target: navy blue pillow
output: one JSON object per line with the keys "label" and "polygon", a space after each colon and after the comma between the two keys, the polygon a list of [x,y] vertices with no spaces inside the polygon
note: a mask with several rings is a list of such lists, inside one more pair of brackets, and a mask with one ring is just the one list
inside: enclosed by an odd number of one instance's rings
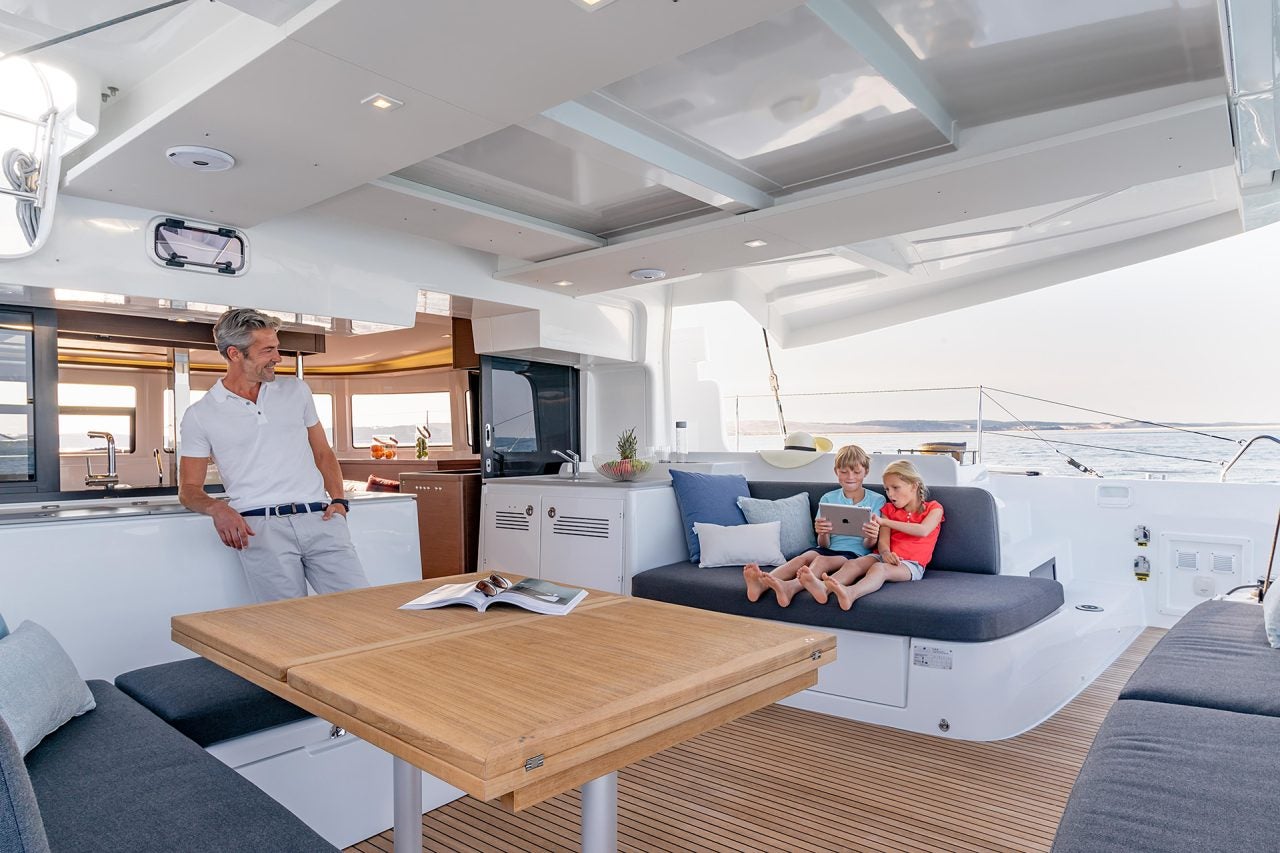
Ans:
{"label": "navy blue pillow", "polygon": [[699,542],[693,526],[696,521],[724,526],[744,525],[747,521],[737,502],[739,497],[750,497],[746,478],[742,475],[714,475],[680,471],[673,468],[669,471],[683,523],[690,561],[698,562],[701,556]]}

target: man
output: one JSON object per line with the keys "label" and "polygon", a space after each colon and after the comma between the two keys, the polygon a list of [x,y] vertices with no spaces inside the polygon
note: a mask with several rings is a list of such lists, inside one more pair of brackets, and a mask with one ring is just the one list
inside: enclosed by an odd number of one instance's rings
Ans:
{"label": "man", "polygon": [[[296,378],[276,379],[275,368],[279,361],[278,320],[253,309],[231,309],[220,317],[212,332],[217,349],[227,363],[226,373],[201,400],[189,407],[182,420],[179,499],[186,508],[211,516],[222,542],[237,551],[251,591],[259,602],[305,596],[308,581],[318,594],[369,585],[349,535],[340,466],[321,426],[308,385]],[[230,501],[212,499],[203,488],[209,464],[215,458]]]}

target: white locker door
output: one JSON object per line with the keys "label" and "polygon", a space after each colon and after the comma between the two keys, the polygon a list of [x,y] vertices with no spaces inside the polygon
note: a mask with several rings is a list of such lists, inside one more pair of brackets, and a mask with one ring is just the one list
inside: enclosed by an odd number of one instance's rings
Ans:
{"label": "white locker door", "polygon": [[540,527],[538,522],[539,500],[536,494],[504,493],[496,489],[487,489],[484,502],[481,569],[486,572],[500,571],[535,577],[539,576],[539,535]]}
{"label": "white locker door", "polygon": [[543,578],[575,586],[588,587],[613,592],[621,592],[623,559],[623,500],[615,499],[543,496],[542,500],[540,562]]}

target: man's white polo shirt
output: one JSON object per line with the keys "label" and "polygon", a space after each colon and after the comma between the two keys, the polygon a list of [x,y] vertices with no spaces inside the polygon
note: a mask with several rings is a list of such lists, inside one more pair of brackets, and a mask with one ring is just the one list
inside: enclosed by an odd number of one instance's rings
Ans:
{"label": "man's white polo shirt", "polygon": [[232,506],[238,511],[293,502],[327,502],[328,498],[308,440],[307,429],[319,421],[310,389],[301,379],[283,377],[260,385],[256,403],[231,393],[220,379],[203,398],[188,408],[181,422],[181,456],[214,458]]}

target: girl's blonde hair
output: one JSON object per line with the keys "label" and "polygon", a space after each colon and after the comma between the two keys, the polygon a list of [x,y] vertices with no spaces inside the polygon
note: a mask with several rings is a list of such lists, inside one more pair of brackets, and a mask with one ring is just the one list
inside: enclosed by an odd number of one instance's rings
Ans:
{"label": "girl's blonde hair", "polygon": [[834,460],[834,466],[835,470],[844,469],[852,470],[857,467],[862,467],[865,471],[869,471],[870,463],[869,455],[859,445],[851,444],[840,448]]}
{"label": "girl's blonde hair", "polygon": [[927,487],[918,471],[912,463],[906,460],[899,460],[887,465],[882,474],[882,480],[891,475],[896,476],[915,486],[917,491],[919,500],[923,503],[927,498]]}

